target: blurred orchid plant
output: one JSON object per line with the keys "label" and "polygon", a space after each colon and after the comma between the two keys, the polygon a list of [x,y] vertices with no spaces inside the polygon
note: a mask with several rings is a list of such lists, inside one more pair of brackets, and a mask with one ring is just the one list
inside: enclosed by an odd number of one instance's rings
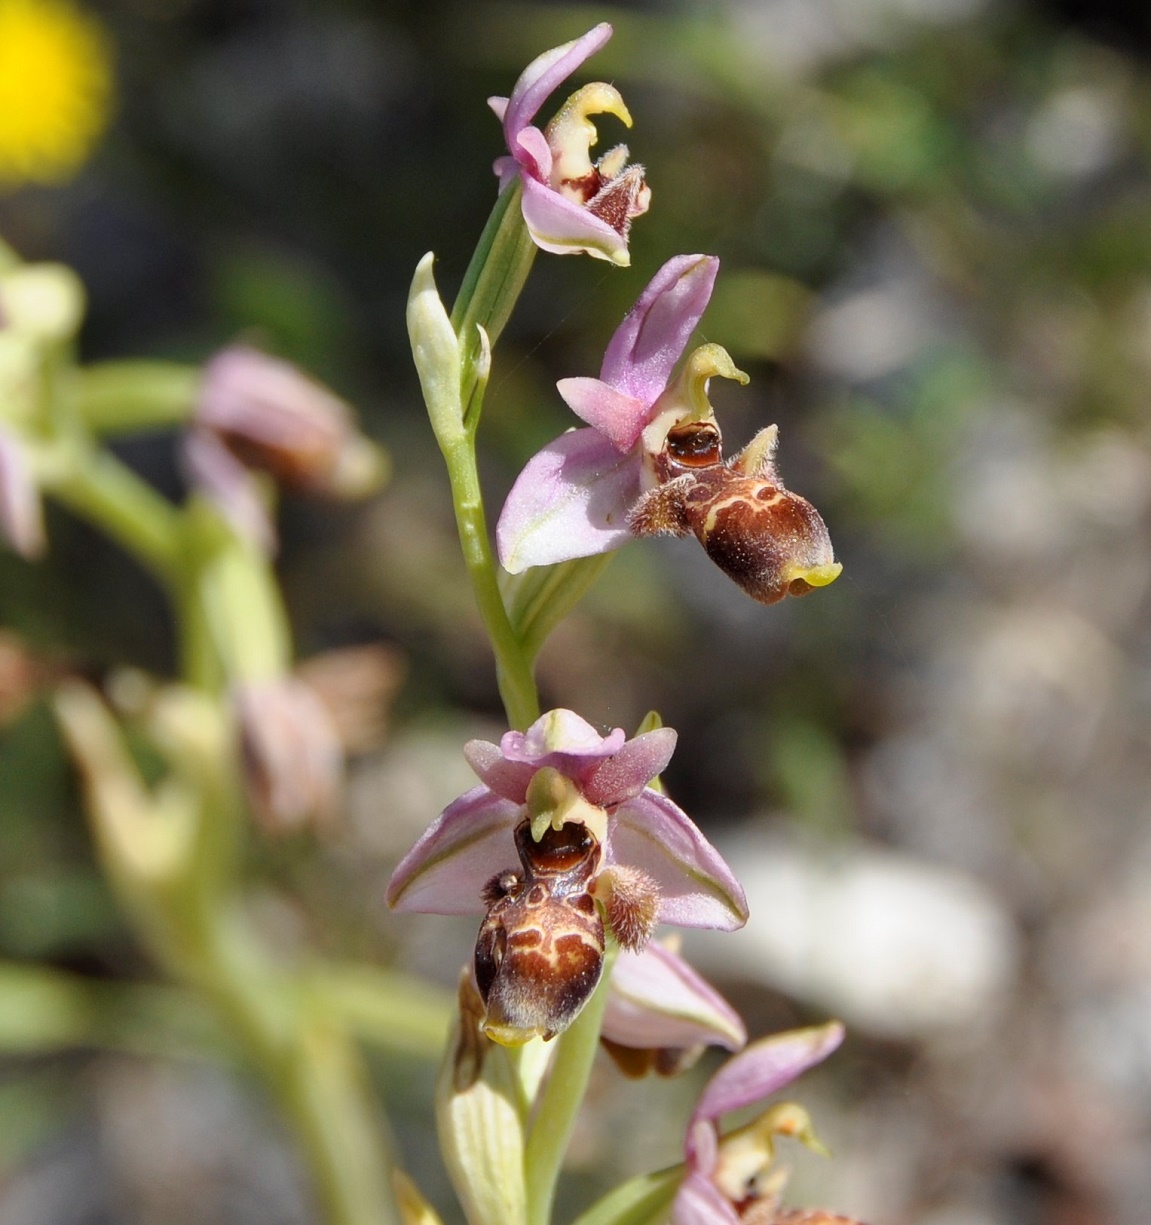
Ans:
{"label": "blurred orchid plant", "polygon": [[[493,553],[477,471],[477,433],[495,345],[529,274],[536,251],[594,256],[627,267],[629,227],[651,204],[643,171],[619,145],[593,163],[597,113],[632,122],[618,90],[603,82],[582,86],[543,129],[532,124],[549,95],[612,35],[605,23],[529,64],[508,97],[491,99],[509,150],[495,165],[501,191],[451,311],[440,301],[429,254],[417,266],[408,306],[408,332],[432,427],[446,462],[463,555],[492,646],[509,729],[498,744],[472,740],[462,750],[479,783],[446,808],[394,870],[386,898],[396,910],[481,916],[475,948],[462,973],[435,1104],[445,1164],[470,1225],[546,1225],[573,1124],[601,1041],[627,1075],[680,1073],[710,1044],[739,1052],[713,1077],[687,1125],[684,1163],[628,1182],[582,1213],[577,1225],[658,1222],[697,1225],[804,1220],[780,1205],[771,1143],[781,1133],[819,1145],[800,1108],[776,1103],[751,1124],[723,1135],[721,1116],[764,1100],[828,1054],[843,1037],[836,1024],[753,1042],[732,1007],[655,930],[662,924],[730,930],[747,921],[747,899],[732,869],[659,784],[677,739],[654,715],[631,737],[620,727],[603,734],[571,710],[541,711],[532,667],[543,641],[601,573],[606,554],[650,533],[693,534],[722,569],[764,604],[830,583],[839,572],[824,523],[810,503],[785,489],[774,465],[774,426],[727,462],[707,387],[712,376],[748,381],[718,344],[687,351],[719,272],[714,256],[676,255],[655,276],[609,342],[599,376],[562,379],[557,390],[583,423],[530,458],[500,513]],[[350,407],[289,364],[241,346],[216,355],[200,370],[149,361],[78,367],[72,346],[83,312],[82,289],[67,268],[27,265],[0,251],[0,533],[29,559],[47,548],[40,498],[50,496],[97,526],[150,570],[169,597],[178,629],[182,683],[124,688],[112,704],[84,681],[65,681],[56,695],[59,720],[83,780],[97,848],[125,909],[161,967],[204,999],[276,1091],[307,1154],[324,1219],[335,1225],[435,1225],[436,1212],[386,1154],[353,1034],[360,1014],[337,968],[286,968],[265,950],[245,919],[240,852],[247,813],[268,833],[332,819],[339,805],[340,737],[317,694],[293,671],[290,633],[272,568],[274,488],[360,497],[386,476],[387,457],[360,433]],[[376,1029],[394,1049],[421,1051],[448,1021],[420,987],[385,970],[365,972]],[[190,494],[177,506],[143,482],[102,444],[126,430],[180,427]],[[144,781],[128,748],[125,723],[148,738],[166,765],[159,784]]]}

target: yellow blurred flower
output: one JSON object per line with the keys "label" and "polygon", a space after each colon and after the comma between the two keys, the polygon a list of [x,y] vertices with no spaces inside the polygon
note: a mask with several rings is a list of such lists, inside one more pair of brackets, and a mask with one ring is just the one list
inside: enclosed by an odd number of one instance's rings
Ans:
{"label": "yellow blurred flower", "polygon": [[0,192],[28,182],[55,183],[67,179],[79,168],[108,123],[112,96],[111,43],[98,21],[63,0],[0,0]]}

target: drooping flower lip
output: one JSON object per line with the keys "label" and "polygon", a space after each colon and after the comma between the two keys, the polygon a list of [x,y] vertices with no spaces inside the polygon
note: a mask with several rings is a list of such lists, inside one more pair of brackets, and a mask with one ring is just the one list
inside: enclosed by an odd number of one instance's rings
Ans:
{"label": "drooping flower lip", "polygon": [[448,914],[484,913],[483,888],[494,876],[517,869],[513,832],[525,815],[525,803],[532,780],[543,771],[553,771],[574,782],[583,800],[604,817],[604,867],[635,867],[648,875],[659,894],[659,921],[687,926],[733,930],[747,921],[747,905],[743,890],[728,865],[687,816],[668,798],[646,785],[667,763],[675,743],[675,731],[662,728],[628,740],[618,728],[604,738],[571,711],[552,711],[524,733],[509,733],[499,746],[484,741],[470,741],[466,756],[484,782],[449,805],[397,866],[385,893],[389,905],[398,910]]}
{"label": "drooping flower lip", "polygon": [[561,380],[557,385],[566,402],[589,427],[564,434],[531,458],[511,489],[496,527],[500,562],[509,573],[609,551],[633,539],[626,516],[642,492],[644,461],[640,439],[710,299],[720,262],[715,257],[692,253],[672,258],[658,271],[614,334],[606,350],[599,378],[583,377]]}

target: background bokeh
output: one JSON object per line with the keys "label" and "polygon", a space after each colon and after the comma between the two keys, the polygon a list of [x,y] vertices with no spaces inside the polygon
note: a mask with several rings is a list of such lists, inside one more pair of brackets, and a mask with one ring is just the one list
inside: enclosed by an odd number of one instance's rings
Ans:
{"label": "background bokeh", "polygon": [[[723,269],[702,333],[727,347],[753,382],[712,388],[730,447],[777,421],[784,477],[823,510],[845,572],[831,589],[768,609],[746,600],[689,540],[633,543],[543,653],[544,701],[629,729],[653,706],[682,737],[667,786],[746,877],[754,915],[746,932],[687,945],[759,1032],[837,1014],[849,1023],[847,1046],[799,1090],[836,1158],[791,1153],[794,1198],[890,1225],[1138,1225],[1151,1203],[1151,80],[1151,17],[1137,5],[1012,0],[743,0],[603,6],[252,0],[112,0],[93,6],[115,48],[116,110],[108,134],[70,183],[0,194],[0,234],[26,258],[71,263],[88,285],[85,359],[150,355],[198,361],[240,337],[299,362],[351,400],[396,462],[389,488],[355,508],[286,501],[280,568],[302,656],[371,644],[377,703],[352,765],[346,821],[328,836],[253,842],[254,906],[275,940],[408,967],[450,985],[473,940],[470,923],[392,918],[381,901],[389,866],[441,806],[471,782],[458,746],[501,729],[491,665],[457,555],[447,490],[406,351],[402,306],[415,261],[432,248],[444,292],[454,291],[493,199],[500,130],[482,100],[507,90],[529,58],[607,18],[617,34],[589,70],[620,85],[637,123],[627,139],[653,185],[653,210],[633,229],[633,268],[542,256],[498,351],[481,434],[493,508],[528,455],[570,423],[554,379],[597,372],[604,343],[647,279],[672,253],[717,253]],[[240,1073],[179,1056],[160,1014],[138,1033],[31,1047],[0,980],[0,1221],[14,1225],[300,1224],[312,1220],[294,1157],[258,1088]],[[39,687],[64,669],[170,668],[171,637],[160,595],[124,558],[59,513],[46,563],[0,557],[0,953],[7,963],[47,962],[112,985],[151,974],[95,871],[73,785]],[[604,1067],[574,1149],[573,1205],[626,1174],[673,1162],[696,1080],[631,1086]],[[448,1213],[428,1106],[433,1067],[377,1060],[405,1161]],[[174,497],[181,487],[172,439],[156,434],[119,449]]]}

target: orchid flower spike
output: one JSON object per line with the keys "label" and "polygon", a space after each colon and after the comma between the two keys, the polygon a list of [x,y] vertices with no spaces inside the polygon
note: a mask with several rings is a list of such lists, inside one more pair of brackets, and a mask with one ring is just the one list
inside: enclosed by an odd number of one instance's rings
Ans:
{"label": "orchid flower spike", "polygon": [[[748,1220],[771,1222],[821,1222],[854,1225],[848,1218],[780,1209],[775,1193],[777,1186],[764,1178],[774,1159],[774,1136],[793,1135],[817,1151],[824,1151],[813,1130],[807,1112],[793,1103],[779,1103],[745,1126],[722,1136],[717,1125],[722,1116],[766,1099],[833,1052],[843,1040],[843,1025],[833,1022],[822,1026],[786,1032],[757,1041],[726,1062],[706,1085],[689,1120],[685,1146],[686,1175],[675,1196],[671,1217],[672,1225],[738,1225]],[[748,1213],[758,1207],[764,1212],[753,1217]]]}
{"label": "orchid flower spike", "polygon": [[524,70],[514,87],[510,98],[490,97],[489,104],[503,125],[508,155],[498,159],[493,167],[503,189],[518,176],[523,188],[522,213],[530,235],[540,249],[559,254],[585,253],[626,267],[630,260],[627,238],[631,220],[647,211],[651,199],[641,165],[628,166],[628,149],[619,144],[593,164],[589,153],[598,136],[590,115],[613,114],[630,128],[632,120],[620,94],[613,86],[600,82],[587,85],[572,95],[543,131],[531,123],[548,95],[612,37],[612,27],[603,22],[578,39],[543,53]]}
{"label": "orchid flower spike", "polygon": [[487,1009],[483,1032],[501,1043],[515,1044],[561,1032],[576,1016],[600,980],[607,932],[626,948],[642,949],[658,922],[731,931],[747,921],[746,898],[733,872],[684,812],[648,784],[667,765],[677,740],[673,729],[660,728],[629,739],[619,727],[604,737],[572,711],[554,710],[523,732],[509,731],[498,745],[477,740],[465,745],[465,756],[483,783],[450,804],[398,865],[387,888],[388,905],[400,910],[448,914],[484,913],[475,954],[475,977]]}

